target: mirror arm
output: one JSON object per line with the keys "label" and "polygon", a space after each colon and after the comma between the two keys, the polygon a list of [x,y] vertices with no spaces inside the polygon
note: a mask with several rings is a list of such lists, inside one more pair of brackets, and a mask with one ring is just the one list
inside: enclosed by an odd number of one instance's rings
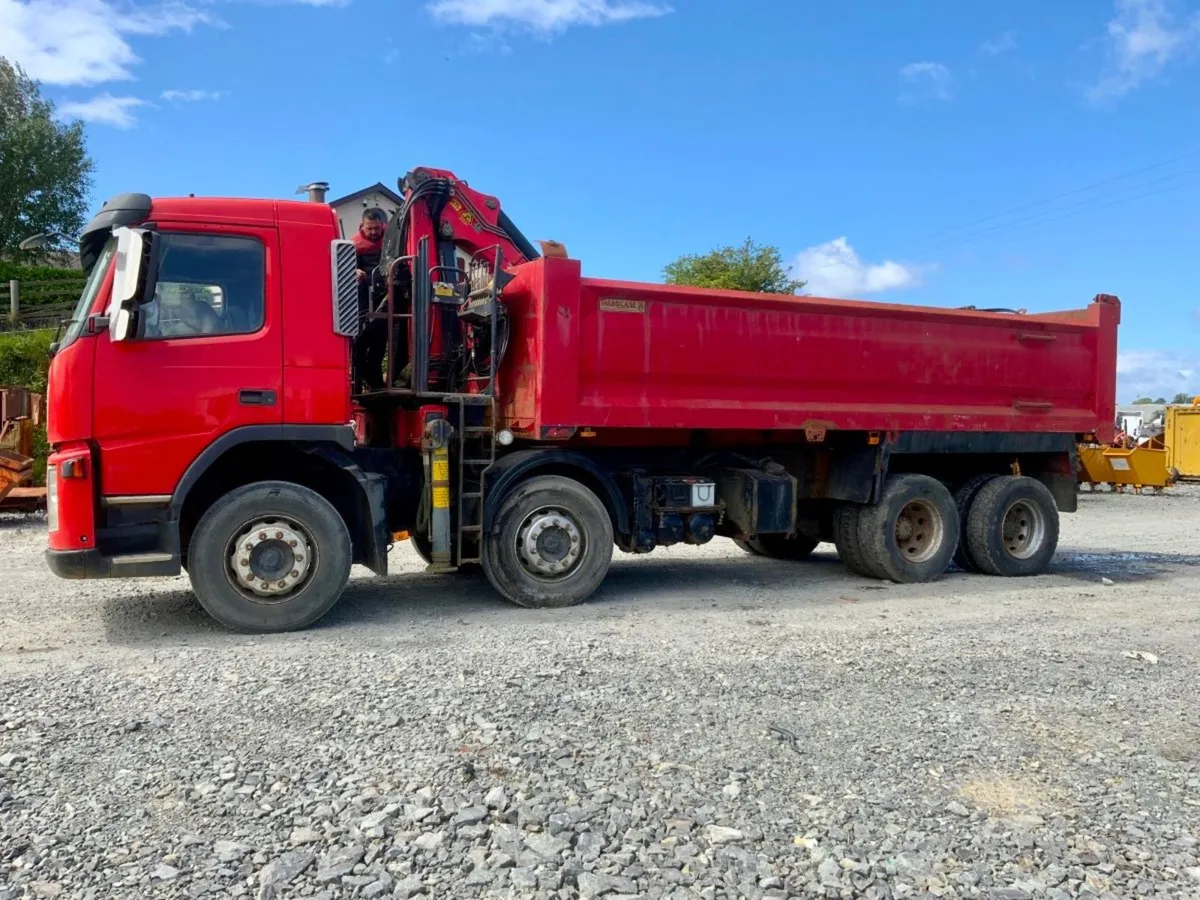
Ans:
{"label": "mirror arm", "polygon": [[153,300],[157,283],[157,276],[160,242],[156,233],[148,230],[147,237],[149,244],[149,249],[144,262],[143,284],[136,302],[137,307]]}

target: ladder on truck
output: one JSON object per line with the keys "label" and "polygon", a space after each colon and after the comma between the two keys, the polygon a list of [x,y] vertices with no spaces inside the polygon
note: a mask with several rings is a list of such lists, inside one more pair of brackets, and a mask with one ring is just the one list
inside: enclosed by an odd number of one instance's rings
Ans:
{"label": "ladder on truck", "polygon": [[497,452],[495,390],[498,363],[497,354],[499,335],[499,296],[502,266],[502,250],[497,245],[489,276],[483,282],[476,278],[478,253],[472,260],[464,297],[459,307],[459,317],[477,325],[486,323],[490,329],[487,372],[475,381],[484,385],[477,393],[459,393],[447,398],[457,409],[456,447],[457,453],[457,498],[454,530],[455,536],[451,557],[454,567],[482,563],[486,501],[486,476],[496,460]]}
{"label": "ladder on truck", "polygon": [[486,474],[496,460],[496,439],[493,397],[485,395],[456,395],[453,400],[458,409],[455,448],[457,452],[456,484],[457,492],[455,535],[452,562],[456,567],[482,563],[482,552],[485,508]]}

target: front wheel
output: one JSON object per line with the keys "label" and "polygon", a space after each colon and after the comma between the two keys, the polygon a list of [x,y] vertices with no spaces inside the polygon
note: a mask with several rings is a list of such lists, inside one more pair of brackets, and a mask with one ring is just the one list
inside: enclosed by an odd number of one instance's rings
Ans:
{"label": "front wheel", "polygon": [[516,486],[501,502],[494,524],[485,538],[482,557],[484,571],[495,589],[514,604],[535,608],[572,606],[585,600],[601,585],[611,563],[614,536],[611,520],[603,503],[589,488],[563,476],[536,476]]}
{"label": "front wheel", "polygon": [[195,594],[206,611],[221,624],[233,630],[252,633],[284,632],[308,627],[328,612],[340,597],[348,581],[352,560],[350,533],[338,512],[324,497],[309,489],[289,482],[271,481],[249,484],[231,491],[211,506],[200,519],[189,543],[189,574]]}

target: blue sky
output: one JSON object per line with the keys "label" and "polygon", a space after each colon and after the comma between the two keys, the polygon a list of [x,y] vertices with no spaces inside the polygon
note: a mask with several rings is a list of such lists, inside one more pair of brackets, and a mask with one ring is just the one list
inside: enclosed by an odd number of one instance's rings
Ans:
{"label": "blue sky", "polygon": [[561,239],[590,275],[653,281],[676,255],[752,238],[777,246],[814,293],[928,304],[1021,307],[1036,311],[1082,306],[1102,291],[1123,298],[1121,399],[1200,388],[1200,0],[1012,0],[1003,4],[946,0],[542,0],[344,0],[186,0],[134,4],[117,0],[0,0],[0,53],[25,65],[66,117],[84,118],[97,168],[94,203],[117,191],[286,197],[307,180],[329,180],[335,196],[423,165],[451,168],[479,189],[495,193],[529,237]]}

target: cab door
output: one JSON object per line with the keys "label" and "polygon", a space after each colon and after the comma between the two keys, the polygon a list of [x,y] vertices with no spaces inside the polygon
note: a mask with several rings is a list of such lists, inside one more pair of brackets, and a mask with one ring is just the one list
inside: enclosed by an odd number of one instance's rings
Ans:
{"label": "cab door", "polygon": [[223,434],[241,426],[279,424],[282,420],[282,322],[277,231],[273,228],[158,223],[153,235],[153,295],[138,306],[135,337],[114,343],[107,332],[98,335],[95,360],[93,434],[99,450],[101,494],[106,495],[170,495],[190,462]]}

